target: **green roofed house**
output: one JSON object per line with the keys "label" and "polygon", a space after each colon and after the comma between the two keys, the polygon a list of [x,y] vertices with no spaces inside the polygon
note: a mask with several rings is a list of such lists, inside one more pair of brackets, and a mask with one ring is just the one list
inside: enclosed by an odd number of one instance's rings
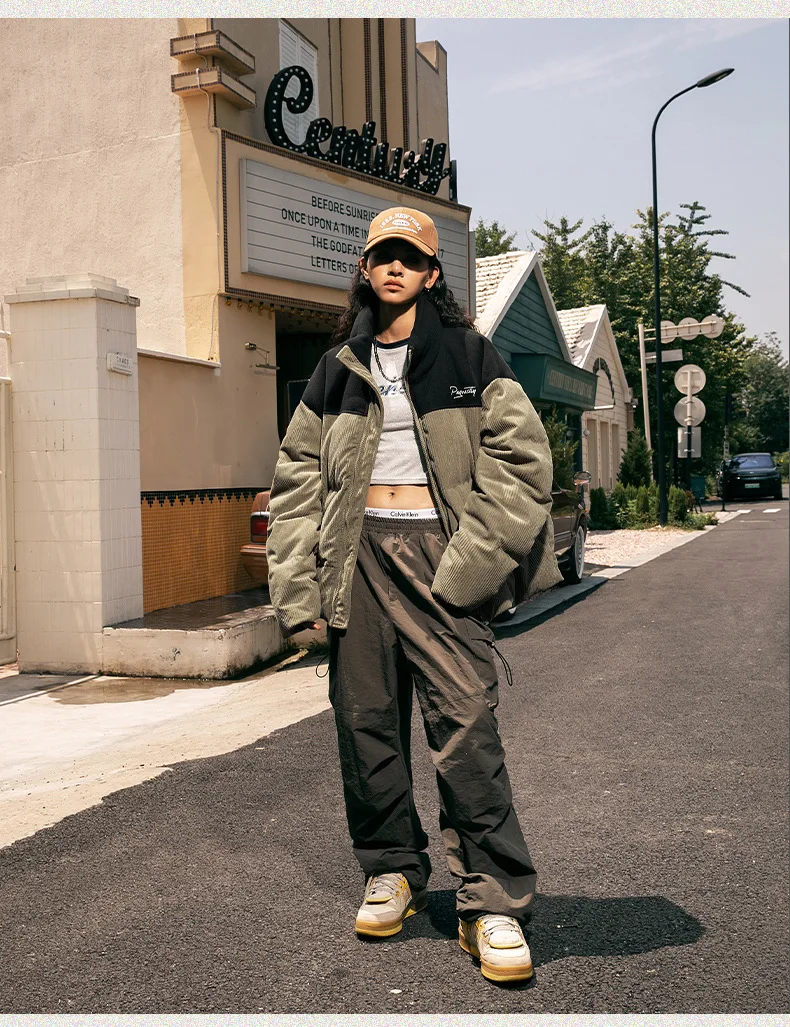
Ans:
{"label": "green roofed house", "polygon": [[[553,406],[567,422],[570,440],[582,442],[582,415],[595,407],[597,382],[595,373],[575,365],[536,251],[513,251],[495,256],[476,259],[476,325],[479,331],[491,339],[513,370],[541,416]],[[575,469],[582,469],[582,446],[578,445],[575,456]]]}

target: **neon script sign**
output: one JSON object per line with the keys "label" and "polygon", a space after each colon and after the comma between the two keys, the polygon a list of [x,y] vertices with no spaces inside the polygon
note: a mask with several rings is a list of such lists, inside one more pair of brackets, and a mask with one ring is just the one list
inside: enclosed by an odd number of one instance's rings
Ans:
{"label": "neon script sign", "polygon": [[[435,144],[431,137],[422,141],[422,150],[418,155],[413,149],[405,152],[401,146],[390,150],[387,141],[378,142],[375,136],[376,122],[365,122],[360,132],[341,126],[333,126],[327,118],[317,118],[310,122],[304,143],[299,144],[290,139],[283,124],[283,107],[293,114],[305,113],[312,101],[314,88],[310,74],[302,66],[294,65],[283,69],[273,78],[266,95],[264,107],[264,122],[268,135],[274,144],[285,149],[423,192],[435,195],[443,179],[449,177],[450,197],[454,202],[457,198],[456,169],[455,161],[450,161],[448,167],[444,167],[447,150],[447,143]],[[299,81],[299,93],[295,96],[286,98],[285,93],[293,78]],[[329,147],[324,151],[321,146],[326,143]]]}

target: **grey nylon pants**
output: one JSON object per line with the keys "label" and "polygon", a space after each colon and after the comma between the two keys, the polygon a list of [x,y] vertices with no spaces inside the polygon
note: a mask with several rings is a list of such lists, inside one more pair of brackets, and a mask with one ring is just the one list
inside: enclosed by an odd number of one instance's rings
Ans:
{"label": "grey nylon pants", "polygon": [[329,692],[336,719],[346,809],[353,850],[366,876],[388,872],[403,872],[413,890],[426,888],[431,867],[426,848],[428,841],[413,801],[410,744],[412,693],[416,691],[437,776],[440,799],[440,825],[450,872],[462,881],[457,894],[458,917],[470,921],[487,912],[513,916],[523,923],[530,919],[536,876],[515,812],[494,710],[497,704],[497,676],[491,646],[495,637],[485,621],[447,607],[432,596],[430,587],[447,541],[438,519],[402,520],[365,516],[352,589],[350,621],[346,630],[329,628]]}

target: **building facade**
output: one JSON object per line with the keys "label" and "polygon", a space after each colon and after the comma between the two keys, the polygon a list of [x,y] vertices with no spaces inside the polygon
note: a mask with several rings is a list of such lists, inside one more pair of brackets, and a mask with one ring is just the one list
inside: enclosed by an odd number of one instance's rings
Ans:
{"label": "building facade", "polygon": [[[134,373],[138,383],[143,609],[148,611],[252,587],[240,562],[253,495],[270,484],[282,435],[309,376],[328,345],[372,216],[392,205],[420,206],[434,218],[439,230],[445,275],[462,305],[474,308],[474,260],[470,260],[469,209],[458,202],[449,148],[446,53],[437,41],[417,42],[414,19],[202,19],[12,20],[1,22],[11,65],[2,88],[9,125],[2,195],[28,198],[3,210],[5,248],[0,253],[0,296],[7,296],[29,279],[86,272],[113,279],[137,299]],[[10,307],[4,303],[0,328],[8,331]]]}
{"label": "building facade", "polygon": [[582,415],[595,404],[596,380],[592,373],[574,363],[536,251],[514,251],[476,260],[477,328],[491,339],[513,369],[541,417],[553,408],[567,425],[567,441],[577,443],[574,455],[574,469],[582,470]]}
{"label": "building facade", "polygon": [[602,487],[610,492],[617,480],[623,453],[627,445],[627,434],[633,427],[633,393],[627,382],[606,306],[599,304],[585,307],[558,311],[558,319],[563,329],[571,356],[575,365],[596,375],[595,406],[582,415],[582,444],[581,448],[583,467],[591,473],[590,488]]}

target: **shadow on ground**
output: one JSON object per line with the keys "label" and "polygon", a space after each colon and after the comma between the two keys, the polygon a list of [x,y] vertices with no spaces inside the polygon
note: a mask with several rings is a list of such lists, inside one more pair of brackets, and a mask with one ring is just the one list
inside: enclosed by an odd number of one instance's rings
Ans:
{"label": "shadow on ground", "polygon": [[[593,899],[581,896],[538,894],[529,933],[533,962],[536,967],[570,956],[623,956],[694,943],[706,932],[701,923],[675,904],[660,896]],[[428,917],[414,917],[404,923],[404,933],[409,937],[457,937],[457,921],[454,890],[430,892]]]}

